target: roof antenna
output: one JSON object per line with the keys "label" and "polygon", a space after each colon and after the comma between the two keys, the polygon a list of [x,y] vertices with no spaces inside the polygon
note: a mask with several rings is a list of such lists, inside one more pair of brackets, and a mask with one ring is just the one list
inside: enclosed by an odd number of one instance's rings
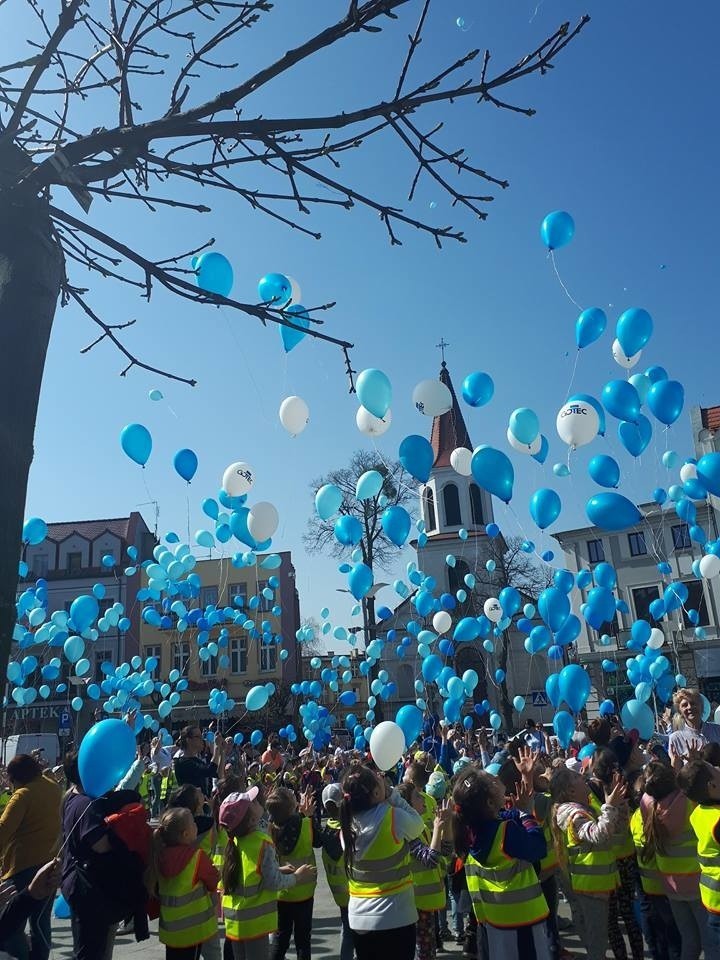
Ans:
{"label": "roof antenna", "polygon": [[138,504],[136,505],[140,507],[150,505],[154,506],[154,514],[155,518],[154,531],[154,536],[157,542],[158,538],[159,514],[159,506],[158,501],[154,500],[150,500],[150,501]]}

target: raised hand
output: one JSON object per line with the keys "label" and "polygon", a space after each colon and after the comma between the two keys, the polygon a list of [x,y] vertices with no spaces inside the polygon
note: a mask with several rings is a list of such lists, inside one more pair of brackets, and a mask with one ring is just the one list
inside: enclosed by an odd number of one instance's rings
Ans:
{"label": "raised hand", "polygon": [[514,763],[523,780],[527,780],[531,781],[535,768],[539,760],[540,754],[531,750],[530,746],[519,747],[518,758],[513,758]]}
{"label": "raised hand", "polygon": [[311,817],[314,815],[316,808],[316,802],[313,789],[308,787],[301,796],[299,807],[299,812],[307,817]]}
{"label": "raised hand", "polygon": [[525,779],[521,779],[516,785],[515,795],[513,801],[516,808],[521,811],[529,813],[532,812],[532,790]]}
{"label": "raised hand", "polygon": [[618,807],[622,805],[627,796],[627,786],[623,778],[619,773],[615,773],[610,787],[605,786],[605,801],[607,805]]}

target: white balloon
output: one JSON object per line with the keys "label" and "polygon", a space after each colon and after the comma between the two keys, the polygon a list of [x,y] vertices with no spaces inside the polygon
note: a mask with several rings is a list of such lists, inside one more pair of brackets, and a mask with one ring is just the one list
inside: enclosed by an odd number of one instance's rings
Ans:
{"label": "white balloon", "polygon": [[691,479],[697,478],[697,469],[695,464],[687,463],[680,468],[680,480],[684,483]]}
{"label": "white balloon", "polygon": [[444,634],[449,630],[452,624],[452,619],[450,615],[447,611],[442,610],[435,613],[432,621],[434,630],[439,634]]}
{"label": "white balloon", "polygon": [[650,637],[647,642],[648,649],[660,649],[665,641],[665,637],[663,631],[658,628],[653,628]]}
{"label": "white balloon", "polygon": [[720,724],[720,706],[718,706],[715,711],[714,716],[714,722],[718,724]]}
{"label": "white balloon", "polygon": [[369,745],[371,755],[377,767],[384,772],[390,769],[400,760],[405,748],[405,736],[399,725],[393,721],[383,721],[376,726],[371,733]]}
{"label": "white balloon", "polygon": [[225,470],[222,482],[222,486],[226,493],[231,496],[241,496],[247,494],[254,484],[254,471],[247,462],[240,461],[232,464]]}
{"label": "white balloon", "polygon": [[291,287],[291,304],[297,304],[302,303],[302,293],[300,285],[293,277],[288,274],[285,274],[286,278],[290,281]]}
{"label": "white balloon", "polygon": [[572,401],[563,405],[557,415],[556,422],[556,429],[560,439],[573,448],[585,445],[591,442],[597,434],[599,429],[599,416],[594,407],[590,404],[579,401]]}
{"label": "white balloon", "polygon": [[452,406],[452,396],[447,386],[439,380],[423,380],[414,387],[412,398],[413,404],[420,413],[432,417],[439,416],[449,411]]}
{"label": "white balloon", "polygon": [[450,456],[450,465],[459,475],[467,477],[471,475],[471,469],[472,451],[464,447],[460,447],[453,450]]}
{"label": "white balloon", "polygon": [[273,504],[268,502],[260,502],[251,506],[247,519],[247,524],[248,530],[253,538],[258,542],[262,542],[273,536],[279,524],[279,516],[277,510]]}
{"label": "white balloon", "polygon": [[531,444],[522,443],[513,435],[509,427],[507,428],[506,434],[508,442],[513,449],[519,452],[530,455],[534,455],[541,449],[542,441],[541,435],[538,435]]}
{"label": "white balloon", "polygon": [[705,579],[715,578],[720,572],[720,557],[714,554],[706,554],[699,560],[699,568],[701,576]]}
{"label": "white balloon", "polygon": [[485,601],[483,610],[485,615],[491,622],[496,623],[500,621],[503,617],[503,610],[497,598],[491,597]]}
{"label": "white balloon", "polygon": [[383,419],[376,417],[365,408],[361,406],[357,409],[356,418],[356,423],[360,432],[367,436],[381,436],[388,430],[392,422],[392,417],[390,409],[386,412]]}
{"label": "white balloon", "polygon": [[295,436],[301,433],[306,427],[309,420],[309,409],[307,404],[302,398],[295,396],[290,396],[283,400],[279,409],[279,417],[283,427],[291,436]]}
{"label": "white balloon", "polygon": [[626,356],[618,340],[615,339],[612,346],[612,354],[614,359],[617,364],[625,369],[630,369],[638,363],[640,359],[642,351],[639,351],[631,357]]}

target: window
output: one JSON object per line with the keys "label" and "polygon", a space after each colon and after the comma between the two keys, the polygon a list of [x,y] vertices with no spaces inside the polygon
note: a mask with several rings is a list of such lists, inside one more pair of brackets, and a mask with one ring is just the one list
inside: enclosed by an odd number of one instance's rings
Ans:
{"label": "window", "polygon": [[645,540],[644,533],[640,532],[628,534],[628,538],[630,553],[632,557],[644,556],[648,552]]}
{"label": "window", "polygon": [[466,586],[464,579],[469,572],[469,566],[465,561],[458,559],[454,567],[448,567],[448,575],[449,593],[455,594],[462,589],[467,593],[471,593]]}
{"label": "window", "polygon": [[471,484],[469,490],[470,494],[471,512],[472,522],[474,526],[482,526],[484,522],[481,493],[479,487],[475,484]]}
{"label": "window", "polygon": [[49,558],[47,553],[41,553],[35,555],[32,559],[32,567],[31,565],[32,574],[35,579],[46,576],[48,572],[48,562]]}
{"label": "window", "polygon": [[[228,585],[228,605],[235,607],[238,609],[244,609],[247,602],[247,585],[243,583],[239,584]],[[237,596],[243,601],[237,604],[235,602]]]}
{"label": "window", "polygon": [[201,588],[200,595],[200,607],[204,610],[209,605],[217,606],[218,601],[219,591],[217,586],[206,586]]}
{"label": "window", "polygon": [[205,677],[213,676],[217,673],[218,657],[212,655],[207,659],[200,659],[201,675]]}
{"label": "window", "polygon": [[173,668],[179,671],[182,676],[186,676],[190,658],[190,647],[188,642],[177,642],[173,644]]}
{"label": "window", "polygon": [[588,551],[588,558],[591,563],[605,562],[605,555],[602,540],[598,539],[587,541]]}
{"label": "window", "polygon": [[687,611],[692,610],[697,610],[699,617],[697,626],[706,626],[710,623],[708,612],[706,599],[702,581],[698,580],[684,581],[688,591],[688,597],[681,609],[685,629],[695,626],[688,620]]}
{"label": "window", "polygon": [[277,646],[274,644],[262,644],[259,649],[260,671],[264,672],[275,671],[277,662]]}
{"label": "window", "polygon": [[111,597],[106,596],[98,601],[99,605],[99,617],[104,616],[107,611],[114,605],[115,599]]}
{"label": "window", "polygon": [[236,674],[247,673],[247,637],[237,637],[230,640],[230,665],[231,673]]}
{"label": "window", "polygon": [[257,582],[257,592],[260,602],[258,608],[259,611],[267,612],[271,610],[274,604],[274,599],[269,599],[263,596],[263,591],[269,588],[267,580]]}
{"label": "window", "polygon": [[445,514],[445,526],[459,526],[462,524],[460,507],[458,489],[455,484],[449,483],[443,489],[443,498]]}
{"label": "window", "polygon": [[672,526],[672,536],[674,549],[682,550],[685,549],[691,549],[691,542],[688,525],[686,524]]}
{"label": "window", "polygon": [[67,572],[79,572],[82,568],[82,552],[69,552],[66,556],[66,568]]}
{"label": "window", "polygon": [[159,645],[152,645],[144,648],[144,654],[146,659],[152,657],[156,658],[158,663],[157,667],[153,670],[149,672],[152,677],[157,678],[162,671],[162,647]]}
{"label": "window", "polygon": [[659,589],[657,586],[638,587],[632,590],[633,603],[635,610],[635,619],[645,619],[651,622],[650,606],[653,601],[659,598]]}
{"label": "window", "polygon": [[103,663],[114,663],[114,654],[112,650],[108,649],[98,650],[96,649],[93,651],[95,660],[94,665],[94,678],[96,682],[100,682],[105,679],[105,675],[102,670],[101,667]]}
{"label": "window", "polygon": [[431,531],[437,528],[434,495],[432,489],[427,486],[423,492],[424,508],[426,519],[426,528]]}

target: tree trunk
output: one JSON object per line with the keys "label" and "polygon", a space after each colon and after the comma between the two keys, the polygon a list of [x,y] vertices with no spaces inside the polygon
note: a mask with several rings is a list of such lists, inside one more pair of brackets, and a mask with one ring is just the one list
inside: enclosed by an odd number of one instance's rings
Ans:
{"label": "tree trunk", "polygon": [[15,621],[18,572],[28,475],[33,455],[33,441],[37,410],[46,354],[63,273],[62,253],[52,236],[46,202],[33,198],[29,203],[17,206],[6,200],[0,204],[0,322],[3,350],[0,360],[0,460],[3,475],[0,519],[0,688],[4,689]]}

